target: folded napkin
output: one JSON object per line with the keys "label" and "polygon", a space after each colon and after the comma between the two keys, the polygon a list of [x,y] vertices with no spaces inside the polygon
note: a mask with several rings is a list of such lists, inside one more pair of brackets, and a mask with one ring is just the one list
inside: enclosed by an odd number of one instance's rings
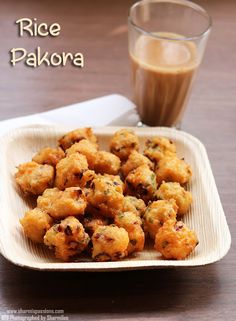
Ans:
{"label": "folded napkin", "polygon": [[104,126],[135,126],[139,120],[134,104],[124,96],[114,94],[112,95],[106,96],[60,108],[51,110],[47,112],[39,113],[23,117],[13,118],[8,120],[0,121],[0,133],[1,135],[8,131],[18,127],[37,124],[56,124],[70,127],[72,129],[85,126],[99,127]]}

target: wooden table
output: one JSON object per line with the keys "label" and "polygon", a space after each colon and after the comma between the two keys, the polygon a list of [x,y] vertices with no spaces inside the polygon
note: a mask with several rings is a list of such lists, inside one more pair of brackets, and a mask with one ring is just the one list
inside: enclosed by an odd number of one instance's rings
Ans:
{"label": "wooden table", "polygon": [[[4,314],[7,309],[63,309],[69,320],[165,320],[219,320],[232,321],[236,319],[236,259],[235,252],[236,218],[235,214],[236,202],[235,186],[236,182],[236,106],[235,102],[236,92],[235,54],[236,50],[236,2],[232,0],[196,1],[203,5],[213,17],[214,25],[204,60],[184,120],[183,129],[200,138],[207,148],[213,170],[232,236],[232,246],[227,256],[220,262],[205,267],[116,273],[43,273],[22,269],[13,265],[1,257],[0,262],[0,309]],[[0,26],[1,32],[0,49],[0,119],[48,110],[57,107],[112,93],[119,93],[130,97],[126,18],[128,9],[132,1],[123,0],[111,1],[107,0],[93,1],[22,1],[0,1]],[[80,51],[85,54],[85,67],[82,71],[70,66],[62,68],[43,67],[32,69],[21,64],[13,68],[9,64],[9,50],[14,47],[22,47],[32,51],[37,45],[50,52],[69,51],[73,52]],[[63,29],[59,38],[18,38],[15,20],[23,17],[36,17],[42,21],[60,23]]]}

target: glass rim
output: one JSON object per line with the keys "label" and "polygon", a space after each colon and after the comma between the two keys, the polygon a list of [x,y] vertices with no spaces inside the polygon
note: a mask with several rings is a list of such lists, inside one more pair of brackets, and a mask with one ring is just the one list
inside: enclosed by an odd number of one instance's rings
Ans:
{"label": "glass rim", "polygon": [[[212,25],[212,19],[211,17],[205,9],[199,5],[191,1],[192,2],[185,0],[140,0],[135,3],[130,7],[128,15],[128,21],[135,29],[144,34],[154,38],[162,40],[181,41],[187,41],[196,40],[204,37],[208,35],[211,29]],[[198,12],[207,18],[208,22],[208,25],[206,29],[202,32],[196,35],[191,36],[187,37],[171,38],[171,37],[156,35],[155,33],[151,32],[150,32],[139,26],[133,21],[132,16],[132,12],[134,9],[142,4],[146,4],[148,3],[162,3],[179,4],[190,8]]]}

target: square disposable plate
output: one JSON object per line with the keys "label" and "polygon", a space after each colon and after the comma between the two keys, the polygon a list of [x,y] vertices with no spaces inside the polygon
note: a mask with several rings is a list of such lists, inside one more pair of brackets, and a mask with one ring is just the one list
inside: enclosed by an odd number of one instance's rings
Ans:
{"label": "square disposable plate", "polygon": [[[113,262],[96,262],[88,261],[67,263],[59,262],[46,247],[34,244],[23,235],[19,220],[26,210],[32,206],[32,202],[23,197],[15,183],[14,176],[18,164],[29,161],[34,153],[46,146],[55,146],[59,137],[67,131],[65,129],[40,125],[15,130],[0,138],[0,204],[1,208],[0,223],[0,246],[2,255],[16,265],[41,270],[55,270],[98,271],[121,270],[144,269],[165,267],[198,266],[212,263],[222,258],[229,249],[231,241],[230,233],[227,224],[207,155],[204,147],[200,141],[185,132],[169,128],[132,128],[139,137],[142,149],[147,138],[158,135],[168,137],[176,143],[178,156],[185,159],[191,166],[193,171],[193,176],[188,187],[193,196],[193,203],[188,214],[184,216],[184,222],[198,234],[199,244],[194,251],[187,259],[178,261],[162,259],[159,253],[153,250],[153,245],[147,245],[144,251],[124,260]],[[110,137],[119,128],[115,127],[94,128],[94,133],[98,136],[100,148],[107,150]]]}

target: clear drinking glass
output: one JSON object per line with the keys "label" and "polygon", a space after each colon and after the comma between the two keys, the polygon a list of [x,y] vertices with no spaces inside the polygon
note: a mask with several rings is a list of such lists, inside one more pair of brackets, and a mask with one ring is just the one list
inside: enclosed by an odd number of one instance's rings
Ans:
{"label": "clear drinking glass", "polygon": [[184,0],[143,0],[136,3],[131,7],[128,20],[129,28],[129,52],[131,64],[132,83],[134,94],[134,98],[140,118],[143,124],[151,126],[172,126],[179,127],[181,120],[191,89],[196,72],[201,62],[211,27],[211,19],[206,11],[198,5],[192,2]]}

